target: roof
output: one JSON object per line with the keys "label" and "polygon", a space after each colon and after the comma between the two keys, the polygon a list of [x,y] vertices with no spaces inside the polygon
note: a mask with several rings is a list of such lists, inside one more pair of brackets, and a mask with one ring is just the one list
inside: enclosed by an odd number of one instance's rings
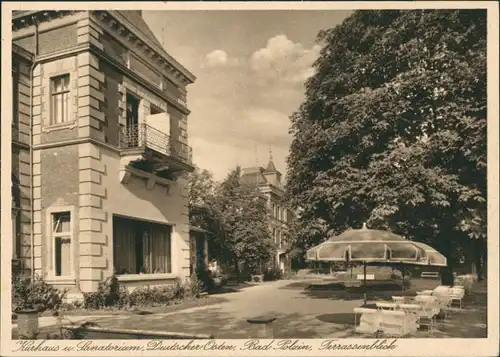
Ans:
{"label": "roof", "polygon": [[12,19],[20,18],[21,17],[36,13],[37,11],[18,10],[13,10],[12,13]]}
{"label": "roof", "polygon": [[278,172],[272,160],[269,160],[267,167],[265,171],[268,172]]}
{"label": "roof", "polygon": [[151,41],[161,48],[164,47],[151,30],[147,24],[144,20],[142,16],[142,11],[130,10],[124,11],[116,11],[126,18],[136,27],[137,31],[138,30]]}
{"label": "roof", "polygon": [[245,168],[243,169],[243,173],[241,177],[242,182],[248,184],[264,184],[269,183],[263,173],[265,172],[264,168],[260,167],[251,167],[249,168]]}
{"label": "roof", "polygon": [[[165,58],[168,62],[185,76],[189,81],[193,82],[197,79],[192,73],[166,52],[162,44],[156,37],[145,21],[142,16],[142,11],[138,10],[107,10],[105,11],[115,17],[118,16],[117,20],[130,30],[141,37],[159,54]],[[35,14],[43,11],[13,11],[12,17],[15,19]]]}
{"label": "roof", "polygon": [[125,23],[131,27],[146,39],[155,50],[167,60],[172,65],[192,82],[193,82],[197,79],[193,74],[170,55],[166,51],[161,43],[154,34],[142,16],[142,11],[130,10],[116,10],[107,12],[120,18],[116,20],[127,22]]}

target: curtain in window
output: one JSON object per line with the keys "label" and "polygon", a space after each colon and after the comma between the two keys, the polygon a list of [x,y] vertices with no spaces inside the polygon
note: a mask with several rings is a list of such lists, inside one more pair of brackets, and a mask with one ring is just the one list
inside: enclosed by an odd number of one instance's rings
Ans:
{"label": "curtain in window", "polygon": [[114,267],[117,274],[122,274],[126,273],[131,274],[135,274],[137,270],[136,264],[135,239],[135,230],[132,224],[125,220],[115,220],[113,230],[114,228]]}
{"label": "curtain in window", "polygon": [[[117,274],[135,274],[140,270],[144,274],[161,273],[171,273],[170,250],[171,239],[170,236],[170,227],[127,219],[115,218],[113,227],[114,231],[114,266]],[[142,249],[142,255],[138,256],[140,252],[136,250],[136,238],[139,245],[139,249]]]}
{"label": "curtain in window", "polygon": [[157,225],[151,225],[148,234],[144,235],[143,245],[144,249],[144,264],[148,273],[171,273],[169,260],[170,252],[170,228]]}

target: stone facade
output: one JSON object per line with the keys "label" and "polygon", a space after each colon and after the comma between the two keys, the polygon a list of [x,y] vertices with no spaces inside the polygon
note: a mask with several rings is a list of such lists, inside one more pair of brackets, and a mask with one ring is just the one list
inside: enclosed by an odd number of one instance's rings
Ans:
{"label": "stone facade", "polygon": [[[82,292],[94,292],[101,280],[114,274],[114,234],[113,217],[120,216],[170,227],[170,273],[122,276],[124,283],[134,286],[171,282],[174,277],[189,277],[189,229],[187,173],[193,169],[187,138],[186,86],[196,78],[165,52],[137,11],[20,11],[13,15],[13,43],[20,52],[31,54],[23,61],[14,56],[13,62],[19,68],[17,122],[17,146],[13,146],[13,172],[19,176],[21,211],[18,244],[22,268],[26,271],[33,270],[52,284],[69,289],[75,297]],[[131,125],[127,108],[127,94],[133,94],[139,102],[136,125]],[[69,216],[65,236],[54,245],[60,220],[55,228],[54,218],[64,214]],[[157,113],[154,133],[160,137],[154,143],[146,140],[145,132],[152,131],[152,115]],[[32,135],[30,139],[30,97],[32,93]],[[60,275],[61,263],[68,273]],[[132,148],[130,132],[136,136]],[[129,135],[124,146],[124,131]],[[33,61],[32,74],[28,59]]]}
{"label": "stone facade", "polygon": [[32,61],[32,54],[13,44],[12,63],[13,107],[12,136],[12,155],[13,209],[12,213],[13,225],[13,249],[12,256],[16,269],[29,269],[31,261],[30,259],[31,255],[31,189],[30,148],[30,69]]}

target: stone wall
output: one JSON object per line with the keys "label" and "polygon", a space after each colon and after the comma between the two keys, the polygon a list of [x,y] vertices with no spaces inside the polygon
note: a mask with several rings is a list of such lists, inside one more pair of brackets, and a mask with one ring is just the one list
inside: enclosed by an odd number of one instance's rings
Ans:
{"label": "stone wall", "polygon": [[29,148],[30,142],[29,137],[30,129],[29,125],[30,111],[30,62],[20,56],[14,55],[13,58],[14,81],[16,81],[13,94],[14,106],[12,133],[12,173],[18,179],[19,183],[18,191],[19,195],[19,211],[17,212],[16,231],[17,231],[15,244],[13,248],[20,262],[20,268],[25,272],[29,271],[31,263],[31,191],[30,152]]}

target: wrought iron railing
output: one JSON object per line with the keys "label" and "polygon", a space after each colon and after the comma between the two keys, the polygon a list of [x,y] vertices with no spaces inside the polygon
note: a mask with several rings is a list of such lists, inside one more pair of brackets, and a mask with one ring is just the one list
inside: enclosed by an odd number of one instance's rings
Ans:
{"label": "wrought iron railing", "polygon": [[119,136],[119,145],[121,149],[136,148],[148,148],[165,155],[174,157],[184,162],[191,164],[192,162],[192,149],[187,145],[177,140],[171,138],[170,136],[163,132],[146,124],[136,124],[138,125],[120,127]]}

